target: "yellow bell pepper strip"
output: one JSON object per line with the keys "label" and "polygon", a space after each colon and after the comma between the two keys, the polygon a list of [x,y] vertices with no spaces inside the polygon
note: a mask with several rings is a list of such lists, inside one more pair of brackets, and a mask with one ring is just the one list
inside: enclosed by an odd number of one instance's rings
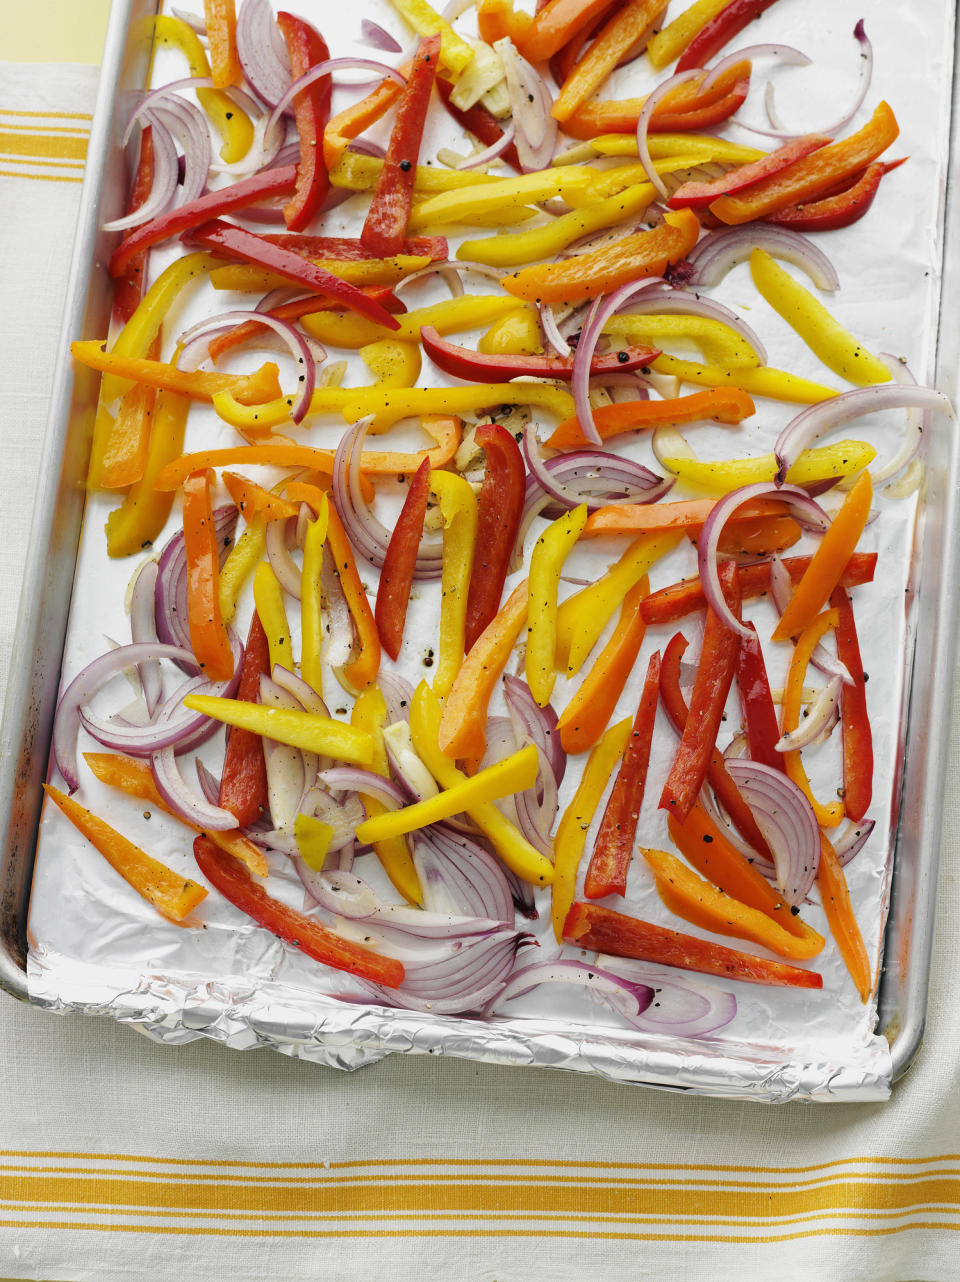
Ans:
{"label": "yellow bell pepper strip", "polygon": [[205,675],[212,681],[227,681],[234,672],[234,656],[219,607],[219,547],[212,513],[211,488],[214,481],[213,473],[205,470],[192,473],[183,484],[183,528],[187,570],[187,596],[189,632],[192,650]]}
{"label": "yellow bell pepper strip", "polygon": [[365,767],[371,767],[374,755],[373,740],[370,734],[320,714],[271,706],[250,704],[244,701],[203,695],[187,695],[184,699],[185,706],[226,724],[240,727],[282,743]]}
{"label": "yellow bell pepper strip", "polygon": [[268,641],[271,669],[277,665],[293,670],[295,664],[293,655],[291,634],[284,603],[283,590],[269,562],[263,561],[255,568],[253,588],[255,605]]}
{"label": "yellow bell pepper strip", "polygon": [[356,395],[341,409],[344,417],[350,424],[370,414],[374,415],[372,430],[376,432],[385,430],[399,420],[418,415],[467,415],[507,406],[525,405],[538,407],[561,418],[569,417],[573,409],[573,398],[569,393],[549,383],[524,380],[509,383],[475,384],[463,387],[398,389],[354,389]]}
{"label": "yellow bell pepper strip", "polygon": [[616,194],[561,215],[542,227],[492,237],[463,241],[457,252],[457,258],[499,267],[520,265],[554,257],[578,239],[632,217],[639,217],[656,197],[655,187],[647,181],[627,187]]}
{"label": "yellow bell pepper strip", "polygon": [[699,877],[674,856],[665,851],[641,848],[641,853],[654,874],[657,891],[666,908],[687,922],[714,933],[741,939],[763,946],[783,957],[794,960],[807,960],[812,954],[807,946],[766,914],[743,903]]}
{"label": "yellow bell pepper strip", "polygon": [[661,225],[651,230],[631,234],[609,245],[557,262],[530,266],[501,279],[502,288],[512,296],[535,302],[571,302],[594,297],[611,291],[620,285],[652,275],[661,275],[668,265],[685,257],[696,243],[701,226],[691,210],[667,211]]}
{"label": "yellow bell pepper strip", "polygon": [[440,67],[456,79],[474,59],[474,52],[468,43],[461,38],[447,21],[425,0],[390,0],[391,4],[420,37],[428,37],[438,33],[443,38],[440,56]]}
{"label": "yellow bell pepper strip", "polygon": [[[680,132],[707,129],[730,117],[745,102],[750,82],[750,62],[741,62],[730,67],[707,93],[699,95],[699,87],[706,75],[681,84],[661,99],[652,113],[649,125],[650,132]],[[561,124],[563,131],[571,137],[585,139],[608,133],[636,133],[640,114],[645,104],[645,99],[619,99],[586,101]]]}
{"label": "yellow bell pepper strip", "polygon": [[335,571],[352,617],[356,636],[357,653],[338,675],[353,693],[363,691],[376,677],[380,667],[381,649],[378,631],[356,564],[352,548],[335,508],[330,504],[328,511],[327,541]]}
{"label": "yellow bell pepper strip", "polygon": [[298,509],[296,504],[258,485],[249,478],[237,473],[223,471],[222,480],[232,499],[247,523],[260,518],[267,522],[290,518],[297,515]]}
{"label": "yellow bell pepper strip", "polygon": [[[783,697],[781,720],[781,735],[786,735],[798,728],[802,707],[803,684],[811,653],[826,632],[838,624],[838,612],[831,609],[823,613],[804,629],[798,638],[791,661]],[[802,762],[801,750],[797,749],[783,753],[786,773],[808,798],[821,828],[833,828],[840,824],[845,812],[842,801],[832,801],[824,804],[819,802],[814,795]]]}
{"label": "yellow bell pepper strip", "polygon": [[533,786],[538,772],[538,749],[530,744],[460,783],[445,788],[435,796],[368,819],[359,825],[356,832],[357,840],[366,843],[403,835],[464,812],[473,807],[519,793]]}
{"label": "yellow bell pepper strip", "polygon": [[[595,177],[588,191],[572,191],[564,198],[567,204],[578,209],[615,196],[634,186],[649,181],[645,168],[638,162],[624,163],[602,170],[594,170]],[[653,161],[654,170],[661,175],[669,175],[699,167],[705,162],[698,153],[667,156]]]}
{"label": "yellow bell pepper strip", "polygon": [[[747,459],[708,461],[673,456],[662,452],[659,456],[662,466],[687,485],[715,495],[725,494],[739,487],[761,481],[773,481],[779,469],[775,454],[766,454]],[[875,448],[865,442],[846,440],[823,447],[817,447],[804,451],[788,471],[786,479],[792,485],[807,485],[829,479],[854,475],[869,466],[876,456]]]}
{"label": "yellow bell pepper strip", "polygon": [[338,347],[360,349],[369,344],[388,339],[410,343],[419,343],[421,327],[430,325],[443,335],[488,325],[517,310],[517,301],[493,295],[465,295],[413,310],[397,318],[397,327],[392,334],[358,316],[337,314],[321,310],[304,316],[303,325],[308,333],[322,343]]}
{"label": "yellow bell pepper strip", "polygon": [[[336,184],[335,170],[342,159],[351,160],[344,155],[351,140],[359,136],[380,119],[400,96],[403,86],[391,78],[384,78],[374,90],[330,119],[325,127],[323,137],[323,156],[332,180]],[[412,65],[408,62],[399,68],[400,73],[405,79]]]}
{"label": "yellow bell pepper strip", "polygon": [[109,433],[103,441],[99,455],[92,455],[88,488],[116,489],[129,487],[142,479],[146,467],[153,416],[157,394],[157,389],[141,384],[136,384],[124,394]]}
{"label": "yellow bell pepper strip", "polygon": [[679,57],[703,27],[725,8],[729,0],[696,0],[678,15],[667,25],[650,38],[645,53],[654,69],[661,70]]}
{"label": "yellow bell pepper strip", "polygon": [[[306,265],[306,270],[328,273],[355,289],[374,307],[383,307],[385,300],[380,290],[395,284],[408,276],[429,266],[433,260],[425,255],[401,254],[389,259],[341,260],[307,258],[291,250],[292,255]],[[210,283],[215,290],[254,293],[290,287],[291,281],[287,275],[252,263],[225,263],[210,271]],[[330,291],[317,290],[315,307],[342,307],[342,302]],[[384,327],[379,332],[392,332]]]}
{"label": "yellow bell pepper strip", "polygon": [[711,317],[660,315],[633,315],[626,312],[609,318],[603,327],[603,333],[615,339],[632,343],[645,343],[660,350],[677,340],[695,345],[708,363],[738,367],[748,366],[759,367],[760,361],[755,349],[728,325]]}
{"label": "yellow bell pepper strip", "polygon": [[138,799],[149,802],[152,806],[176,818],[197,833],[204,833],[216,844],[242,861],[251,871],[260,876],[266,876],[269,870],[267,861],[262,851],[238,830],[207,831],[185,821],[167,806],[158,791],[148,762],[116,753],[84,753],[84,759],[95,776],[102,782]]}
{"label": "yellow bell pepper strip", "polygon": [[430,488],[437,498],[443,524],[443,553],[438,655],[433,690],[443,700],[450,692],[464,659],[466,604],[473,563],[478,523],[477,499],[469,483],[460,475],[444,471],[433,471],[430,477]]}
{"label": "yellow bell pepper strip", "polygon": [[529,204],[564,197],[573,192],[587,192],[595,173],[584,166],[559,166],[545,171],[536,171],[517,177],[497,178],[472,187],[442,192],[423,200],[410,220],[410,233],[425,227],[458,223],[470,224],[479,215],[502,209],[519,208]]}
{"label": "yellow bell pepper strip", "polygon": [[322,871],[334,831],[332,826],[311,815],[298,813],[294,822],[294,836],[300,856],[308,867],[315,871]]}
{"label": "yellow bell pepper strip", "polygon": [[[440,192],[454,191],[469,187],[480,187],[499,180],[494,176],[470,170],[454,170],[428,165],[418,165],[415,169],[414,193],[418,195],[431,195]],[[361,192],[374,191],[383,167],[383,161],[378,158],[347,152],[330,171],[331,185],[343,189]]]}
{"label": "yellow bell pepper strip", "polygon": [[[231,622],[235,614],[239,596],[245,584],[264,555],[266,547],[266,522],[262,519],[255,519],[248,524],[231,549],[220,571],[218,596],[223,623]],[[172,502],[173,492],[165,493],[158,491],[160,498],[167,498]]]}
{"label": "yellow bell pepper strip", "polygon": [[866,125],[854,135],[824,147],[735,195],[720,197],[710,205],[710,211],[725,224],[736,225],[765,217],[780,210],[824,194],[844,179],[858,173],[878,157],[898,136],[899,128],[893,112],[886,102],[881,102]]}
{"label": "yellow bell pepper strip", "polygon": [[403,506],[395,521],[381,569],[376,598],[375,618],[382,647],[395,662],[398,657],[402,642],[407,610],[416,567],[417,556],[422,536],[430,486],[430,460],[424,459],[411,481]]}
{"label": "yellow bell pepper strip", "polygon": [[480,352],[490,354],[537,355],[544,351],[541,330],[534,310],[527,305],[521,305],[498,321],[478,340],[477,347]]}
{"label": "yellow bell pepper strip", "polygon": [[838,390],[772,367],[739,366],[734,368],[699,363],[663,353],[652,362],[652,368],[657,372],[674,376],[687,383],[714,388],[735,387],[752,396],[760,396],[789,403],[813,404],[838,395]]}
{"label": "yellow bell pepper strip", "polygon": [[577,541],[587,520],[588,509],[586,504],[581,504],[551,523],[538,538],[531,556],[528,593],[528,619],[525,662],[527,682],[538,706],[545,707],[549,702],[555,682],[557,630],[557,596],[560,576],[564,562]]}
{"label": "yellow bell pepper strip", "polygon": [[486,748],[486,728],[489,700],[527,619],[528,582],[524,579],[512,592],[500,610],[467,653],[445,700],[438,728],[438,745],[450,759],[481,759]]}
{"label": "yellow bell pepper strip", "polygon": [[255,404],[272,399],[282,394],[278,379],[278,366],[269,361],[252,375],[231,375],[199,370],[185,371],[165,362],[119,355],[115,352],[106,353],[104,341],[88,340],[71,343],[71,353],[83,365],[121,378],[211,402],[215,393],[229,391],[243,404]]}
{"label": "yellow bell pepper strip", "polygon": [[43,784],[46,794],[131,887],[167,919],[180,924],[207,895],[207,891],[197,883],[184,878],[153,858],[76,801],[49,784]]}
{"label": "yellow bell pepper strip", "polygon": [[651,32],[664,7],[661,0],[628,0],[624,5],[618,7],[564,83],[552,109],[553,116],[560,122],[566,121],[576,110],[592,96],[614,70],[626,53],[645,39]]}
{"label": "yellow bell pepper strip", "polygon": [[[584,537],[615,533],[620,534],[676,530],[687,531],[701,526],[715,505],[711,499],[696,499],[646,505],[636,504],[619,504],[600,507],[591,514],[584,529]],[[780,502],[771,499],[751,500],[738,509],[736,520],[741,521],[761,517],[782,515],[785,509]]]}
{"label": "yellow bell pepper strip", "polygon": [[567,598],[558,608],[556,631],[556,669],[571,677],[578,672],[618,605],[622,603],[628,591],[648,573],[653,564],[674,549],[682,536],[675,534],[642,534],[636,538],[618,560],[604,575]]}
{"label": "yellow bell pepper strip", "polygon": [[[470,806],[466,812],[486,836],[501,859],[517,876],[535,886],[544,886],[552,883],[554,872],[551,863],[531,845],[515,826],[491,802]],[[467,779],[442,750],[438,741],[441,712],[440,703],[426,682],[422,681],[414,692],[410,709],[410,730],[414,748],[436,781],[444,788],[451,788]]]}
{"label": "yellow bell pepper strip", "polygon": [[421,354],[415,343],[389,339],[381,339],[360,347],[359,354],[374,376],[378,385],[386,387],[397,387],[412,388],[416,383],[421,371]]}
{"label": "yellow bell pepper strip", "polygon": [[321,576],[323,552],[327,534],[330,505],[324,494],[316,520],[308,521],[304,541],[301,579],[301,676],[317,693],[322,693],[322,653],[323,631],[321,609]]}
{"label": "yellow bell pepper strip", "polygon": [[788,273],[764,250],[755,247],[750,256],[751,274],[755,285],[763,297],[794,330],[819,359],[834,373],[850,382],[861,386],[889,381],[892,376],[888,368],[877,358],[867,351],[853,335],[836,321],[822,303]]}
{"label": "yellow bell pepper strip", "polygon": [[[727,424],[738,423],[755,412],[755,406],[751,398],[737,387],[719,388],[671,399],[623,402],[594,408],[594,419],[602,441],[622,433],[654,428],[664,425],[679,426],[708,419]],[[590,443],[584,435],[578,419],[574,416],[561,423],[546,441],[547,446],[559,449],[588,447]]]}
{"label": "yellow bell pepper strip", "polygon": [[232,85],[242,86],[243,75],[236,44],[236,14],[234,0],[204,0],[204,10],[207,34],[209,44],[212,76],[215,89],[225,89]]}
{"label": "yellow bell pepper strip", "polygon": [[[387,720],[387,707],[382,693],[376,684],[368,684],[356,699],[351,716],[351,724],[371,734],[374,744],[374,760],[370,769],[385,778],[390,778],[390,769],[383,736],[383,729]],[[378,840],[372,843],[375,852],[392,883],[408,902],[422,904],[422,890],[417,872],[406,841],[402,836]],[[376,798],[361,794],[367,817],[373,817],[386,811],[384,804]]]}
{"label": "yellow bell pepper strip", "polygon": [[854,913],[843,869],[827,836],[821,831],[821,851],[817,880],[824,911],[835,942],[863,1003],[869,1000],[873,987],[869,956]]}
{"label": "yellow bell pepper strip", "polygon": [[[221,159],[227,164],[234,164],[247,155],[254,138],[253,124],[245,111],[221,88],[197,89],[197,96],[200,104],[223,140],[220,152]],[[167,15],[159,15],[153,19],[157,44],[174,44],[187,58],[191,78],[208,78],[211,74],[211,68],[201,41],[195,32],[181,19]]]}
{"label": "yellow bell pepper strip", "polygon": [[772,635],[773,641],[786,641],[807,628],[830,597],[855,549],[870,513],[873,491],[869,473],[863,472],[845,498],[843,505],[826,532],[806,571],[794,591]]}
{"label": "yellow bell pepper strip", "polygon": [[160,391],[156,398],[143,478],[131,487],[120,506],[109,514],[105,525],[108,555],[113,558],[131,555],[150,546],[164,528],[172,506],[173,494],[160,492],[154,488],[155,479],[167,464],[182,453],[190,398],[175,393]]}
{"label": "yellow bell pepper strip", "polygon": [[586,844],[587,834],[604,791],[627,745],[631,730],[631,719],[627,718],[610,727],[590,754],[573,798],[564,812],[554,839],[554,879],[552,891],[552,919],[557,943],[563,943],[563,926],[574,899],[579,864]]}
{"label": "yellow bell pepper strip", "polygon": [[[696,157],[700,164],[710,163],[744,165],[763,158],[766,153],[755,147],[746,146],[718,137],[685,133],[674,134],[662,133],[650,133],[647,140],[647,147],[652,159],[656,160],[682,154]],[[631,134],[604,134],[590,140],[589,146],[593,151],[606,156],[638,156],[638,150],[635,128]]]}
{"label": "yellow bell pepper strip", "polygon": [[667,820],[671,839],[690,864],[717,889],[777,922],[782,930],[794,937],[795,957],[808,959],[822,951],[825,941],[821,935],[795,915],[777,890],[729,840],[709,817],[698,801],[682,825],[672,816]]}
{"label": "yellow bell pepper strip", "polygon": [[568,754],[580,753],[592,747],[602,735],[638,656],[645,632],[645,626],[638,607],[650,588],[645,577],[629,590],[624,598],[619,620],[612,635],[558,721],[561,745]]}
{"label": "yellow bell pepper strip", "polygon": [[[314,80],[298,92],[292,103],[299,148],[296,186],[283,211],[287,228],[294,233],[304,230],[322,209],[330,188],[327,166],[324,162],[321,143],[325,127],[329,118],[332,94],[332,77],[327,75]],[[277,24],[286,46],[293,80],[298,81],[313,68],[330,60],[330,51],[320,32],[301,17],[282,11],[277,14]]]}

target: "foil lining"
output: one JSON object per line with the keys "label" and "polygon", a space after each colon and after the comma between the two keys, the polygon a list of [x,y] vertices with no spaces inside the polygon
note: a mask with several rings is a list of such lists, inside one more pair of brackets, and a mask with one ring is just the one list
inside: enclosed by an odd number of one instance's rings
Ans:
{"label": "foil lining", "polygon": [[[491,1063],[550,1067],[705,1095],[764,1100],[884,1100],[892,1085],[889,1047],[875,1030],[875,1004],[861,1006],[832,943],[815,963],[825,982],[823,993],[735,985],[740,1009],[734,1021],[709,1039],[685,1040],[629,1032],[606,1007],[575,991],[549,986],[488,1020],[427,1015],[360,1003],[344,976],[324,970],[250,924],[212,894],[202,907],[200,929],[173,928],[133,895],[49,805],[44,814],[30,911],[28,977],[32,1002],[49,1009],[109,1016],[171,1046],[205,1036],[237,1050],[265,1046],[341,1070],[362,1067],[392,1053],[453,1055]],[[841,292],[824,301],[874,351],[904,356],[920,382],[931,382],[936,344],[942,209],[946,178],[953,14],[942,0],[907,12],[879,10],[866,18],[876,52],[875,81],[855,128],[882,97],[891,102],[903,130],[892,155],[909,155],[909,181],[883,188],[867,221],[819,240],[841,273]],[[902,500],[877,495],[879,514],[863,544],[879,553],[882,573],[855,598],[876,746],[873,837],[848,870],[852,896],[875,971],[879,973],[898,808],[899,766],[915,625],[909,606],[918,566],[914,563],[915,525],[923,510],[923,492]],[[761,38],[794,44],[817,56],[812,67],[775,70],[780,113],[806,130],[818,127],[810,103],[827,103],[833,113],[854,95],[860,59],[851,32],[862,13],[848,0],[769,10]],[[63,678],[64,684],[113,641],[129,636],[123,604],[133,565],[105,564],[102,529],[112,502],[93,495],[88,501]],[[83,801],[172,867],[196,876],[182,828],[84,777]],[[768,344],[770,365],[837,385],[754,292],[746,266],[711,294],[741,313]],[[758,400],[758,414],[740,429],[700,426],[688,437],[702,459],[767,450],[792,410]],[[402,664],[409,679],[420,680],[435,628],[436,599],[425,587],[412,600]],[[360,21],[305,5],[338,52],[355,49]],[[666,766],[650,783],[641,818],[641,840],[668,847],[665,822],[655,809]],[[234,444],[233,432],[209,414],[191,414],[187,446]],[[651,883],[632,884],[622,911],[667,922]],[[883,459],[896,451],[896,425],[855,426],[842,434],[871,439]],[[355,234],[363,204],[348,200],[332,216],[331,234]],[[271,875],[271,891],[299,909],[302,889],[291,872]],[[838,757],[828,754],[811,773],[819,796],[836,786]],[[691,552],[680,549],[657,568],[657,585],[690,570]],[[553,955],[548,899],[541,897],[535,931],[544,957]],[[613,718],[632,714],[644,665],[642,658]],[[644,91],[646,73],[641,64],[622,72],[621,93]],[[391,30],[400,23],[380,0],[366,0],[365,11]],[[180,318],[184,327],[220,305],[189,300]],[[761,124],[763,70],[756,67],[750,119]],[[335,425],[321,419],[309,439],[326,446],[340,435]],[[158,84],[181,73],[162,50],[156,59]],[[423,154],[453,141],[435,119]],[[672,628],[649,632],[643,655],[668,641]],[[774,620],[769,606],[750,607],[761,631]],[[444,297],[443,287],[427,285],[413,306]],[[782,685],[786,663],[770,656],[772,685]],[[661,725],[655,741],[669,761],[672,735]],[[347,384],[370,380],[352,355]],[[577,552],[566,569],[574,579],[590,563]],[[826,935],[822,911],[813,903],[807,919]],[[577,771],[568,771],[560,804],[571,797]],[[630,450],[649,464],[649,442],[636,442]],[[573,691],[558,683],[558,707]],[[732,699],[727,721],[735,730],[738,717]],[[738,141],[755,142],[747,132],[729,130]],[[169,259],[158,252],[153,268],[159,272]]]}

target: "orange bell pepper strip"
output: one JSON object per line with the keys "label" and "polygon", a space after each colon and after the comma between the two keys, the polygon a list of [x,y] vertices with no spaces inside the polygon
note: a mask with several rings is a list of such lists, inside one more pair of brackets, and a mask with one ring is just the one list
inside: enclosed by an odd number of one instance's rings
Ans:
{"label": "orange bell pepper strip", "polygon": [[600,904],[578,902],[573,904],[563,927],[563,941],[579,948],[718,976],[725,979],[759,984],[822,989],[822,976],[818,973],[755,956],[619,913]]}
{"label": "orange bell pepper strip", "polygon": [[[370,126],[381,119],[402,94],[404,87],[391,78],[385,78],[379,85],[362,99],[332,117],[324,128],[323,145],[324,162],[329,170],[334,168],[352,140],[364,133]],[[412,63],[408,62],[398,69],[401,75],[406,77],[410,74]]]}
{"label": "orange bell pepper strip", "polygon": [[76,801],[49,784],[43,784],[46,794],[132,888],[166,918],[178,924],[206,897],[207,891],[195,881],[184,878],[153,858]]}
{"label": "orange bell pepper strip", "polygon": [[776,921],[762,912],[743,903],[699,877],[674,856],[664,851],[641,848],[641,853],[654,874],[658,895],[669,910],[689,923],[714,933],[746,940],[792,960],[806,960],[812,955],[808,947]]}
{"label": "orange bell pepper strip", "polygon": [[662,0],[628,0],[604,26],[584,56],[564,83],[552,109],[553,116],[559,121],[565,121],[585,102],[589,99],[614,70],[624,55],[651,32],[664,6]]}
{"label": "orange bell pepper strip", "polygon": [[244,519],[248,522],[261,517],[267,522],[289,518],[297,515],[298,509],[297,504],[265,489],[248,478],[236,473],[224,471],[222,475],[223,482]]}
{"label": "orange bell pepper strip", "polygon": [[842,506],[824,536],[808,567],[793,593],[772,635],[773,641],[784,641],[796,636],[811,624],[836,587],[855,548],[869,516],[872,497],[872,483],[868,472],[863,472],[849,491]]}
{"label": "orange bell pepper strip", "polygon": [[106,785],[117,788],[130,796],[147,802],[154,807],[178,819],[195,832],[204,833],[219,846],[241,860],[251,871],[260,876],[266,876],[269,870],[267,861],[261,850],[238,830],[206,831],[184,820],[168,807],[159,794],[148,762],[116,753],[85,753],[84,758],[94,775]]}
{"label": "orange bell pepper strip", "polygon": [[510,38],[519,49],[533,21],[529,14],[514,10],[512,0],[480,0],[477,9],[477,21],[480,38],[486,43],[492,45],[499,39]]}
{"label": "orange bell pepper strip", "polygon": [[[819,934],[795,915],[774,887],[728,839],[709,817],[698,801],[683,824],[670,815],[668,825],[671,839],[693,868],[723,893],[774,920],[782,930],[802,942],[802,950],[788,955],[806,959],[822,951],[825,941]],[[794,947],[801,949],[799,941]]]}
{"label": "orange bell pepper strip", "polygon": [[[717,500],[707,499],[695,499],[645,505],[625,504],[604,506],[590,514],[582,536],[586,538],[607,534],[635,534],[643,532],[696,529],[704,523]],[[783,515],[786,509],[779,500],[761,499],[743,505],[737,512],[741,520]]]}
{"label": "orange bell pepper strip", "polygon": [[874,757],[871,728],[866,705],[866,681],[853,612],[849,597],[843,586],[838,586],[831,595],[830,604],[839,613],[836,634],[837,657],[845,664],[852,680],[841,687],[841,720],[843,740],[844,778],[843,798],[846,815],[856,823],[863,818],[871,802]]}
{"label": "orange bell pepper strip", "polygon": [[204,9],[213,83],[215,89],[225,89],[233,85],[240,86],[243,82],[243,73],[237,49],[235,0],[204,0]]}
{"label": "orange bell pepper strip", "polygon": [[558,721],[561,744],[567,754],[581,753],[594,745],[603,733],[639,654],[646,628],[639,609],[642,600],[649,590],[649,581],[645,576],[625,595],[619,620],[612,635]]}
{"label": "orange bell pepper strip", "polygon": [[590,24],[610,6],[610,0],[549,0],[535,16],[517,46],[521,54],[531,62],[547,61],[580,31]]}
{"label": "orange bell pepper strip", "polygon": [[594,297],[611,291],[620,285],[649,276],[662,274],[668,265],[685,257],[695,245],[700,232],[700,222],[691,210],[667,211],[661,225],[651,230],[631,234],[610,245],[556,262],[529,266],[501,279],[501,287],[511,295],[532,302],[570,302]]}
{"label": "orange bell pepper strip", "polygon": [[282,396],[276,363],[268,362],[252,375],[232,375],[206,371],[184,371],[169,363],[143,358],[126,357],[105,351],[105,344],[96,340],[72,342],[70,351],[79,362],[93,369],[156,388],[184,394],[193,398],[210,402],[216,393],[228,391],[242,404],[255,405]]}
{"label": "orange bell pepper strip", "polygon": [[452,759],[480,759],[486,747],[485,729],[490,698],[519,635],[526,624],[528,604],[528,582],[524,579],[513,591],[499,611],[468,652],[445,701],[440,722],[438,740],[441,750]]}
{"label": "orange bell pepper strip", "polygon": [[720,197],[709,206],[710,211],[725,224],[736,225],[762,218],[786,208],[822,195],[844,178],[858,173],[875,160],[899,135],[899,127],[892,110],[886,102],[880,102],[869,122],[859,131],[846,139],[824,147],[775,174],[752,185],[736,195]]}
{"label": "orange bell pepper strip", "polygon": [[[710,419],[727,424],[738,423],[755,412],[755,403],[746,393],[737,388],[717,388],[659,401],[622,402],[594,408],[594,419],[602,441],[623,433],[666,425],[681,425]],[[575,416],[560,423],[545,443],[552,448],[583,448],[590,445]]]}
{"label": "orange bell pepper strip", "polygon": [[330,504],[328,517],[327,544],[332,556],[333,566],[351,614],[356,635],[357,653],[343,669],[342,675],[352,690],[360,692],[375,679],[379,670],[381,655],[381,646],[375,620],[359,574],[351,545],[334,506]]}
{"label": "orange bell pepper strip", "polygon": [[[781,718],[781,731],[784,736],[796,729],[800,720],[803,683],[810,657],[815,646],[829,629],[838,626],[838,612],[831,609],[821,615],[799,635],[792,657],[783,698]],[[819,825],[823,828],[834,828],[840,823],[845,813],[843,802],[835,800],[823,805],[814,796],[802,761],[800,748],[783,753],[786,773],[810,800]]]}
{"label": "orange bell pepper strip", "polygon": [[[671,133],[702,131],[727,119],[745,102],[750,82],[750,63],[745,62],[737,64],[719,77],[715,85],[701,97],[697,92],[701,78],[691,80],[663,97],[652,113],[648,128],[649,133],[667,132]],[[571,137],[587,140],[608,133],[635,133],[645,99],[625,99],[585,102],[561,124],[563,131]]]}
{"label": "orange bell pepper strip", "polygon": [[106,522],[107,552],[111,558],[127,556],[149,547],[162,531],[170,514],[174,495],[154,490],[155,477],[170,462],[182,453],[190,399],[180,394],[160,391],[157,396],[143,477],[131,487],[121,504],[109,514]]}
{"label": "orange bell pepper strip", "polygon": [[870,962],[863,938],[854,914],[843,868],[828,838],[821,831],[821,852],[817,878],[824,911],[835,942],[863,1003],[869,1000],[873,986]]}
{"label": "orange bell pepper strip", "polygon": [[[729,556],[769,556],[796,544],[802,536],[801,526],[793,518],[786,516],[767,516],[731,521],[722,532],[718,545],[718,551]],[[692,541],[696,542],[697,532],[687,532]]]}
{"label": "orange bell pepper strip", "polygon": [[234,658],[228,635],[220,613],[218,582],[219,578],[219,547],[212,514],[211,486],[215,478],[211,470],[193,472],[185,480],[183,490],[183,525],[187,570],[188,621],[191,644],[198,662],[207,677],[213,681],[228,680],[234,673]]}
{"label": "orange bell pepper strip", "polygon": [[150,435],[157,394],[157,389],[143,384],[135,384],[124,394],[112,425],[104,443],[101,458],[92,457],[88,488],[118,489],[126,488],[142,479],[147,463]]}

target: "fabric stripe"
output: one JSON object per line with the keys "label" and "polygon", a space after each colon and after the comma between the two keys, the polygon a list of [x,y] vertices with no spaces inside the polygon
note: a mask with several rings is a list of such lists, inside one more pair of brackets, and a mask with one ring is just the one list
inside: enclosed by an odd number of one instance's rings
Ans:
{"label": "fabric stripe", "polygon": [[56,174],[22,172],[0,169],[0,177],[18,178],[28,180],[39,180],[53,182],[80,183],[83,179],[82,174],[72,175],[64,174],[60,175]]}

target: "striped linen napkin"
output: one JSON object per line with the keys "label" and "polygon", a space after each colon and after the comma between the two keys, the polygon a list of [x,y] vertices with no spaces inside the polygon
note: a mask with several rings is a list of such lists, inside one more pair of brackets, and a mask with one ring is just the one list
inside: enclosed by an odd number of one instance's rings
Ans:
{"label": "striped linen napkin", "polygon": [[[960,1010],[954,994],[960,963],[957,797],[945,797],[945,850],[928,1034],[920,1059],[886,1105],[767,1107],[634,1089],[584,1077],[420,1056],[394,1057],[351,1076],[266,1052],[238,1054],[202,1041],[171,1050],[108,1021],[49,1015],[0,998],[0,1277],[22,1279],[182,1282],[184,1275],[237,1282],[282,1278],[288,1282],[448,1279],[452,1282],[563,1282],[567,1279],[831,1282],[956,1282],[960,1226]],[[0,544],[0,678],[7,673],[21,572],[94,83],[94,73],[71,67],[21,68],[0,64],[0,408],[4,453],[4,536]],[[953,767],[958,764],[958,718],[954,718]]]}

